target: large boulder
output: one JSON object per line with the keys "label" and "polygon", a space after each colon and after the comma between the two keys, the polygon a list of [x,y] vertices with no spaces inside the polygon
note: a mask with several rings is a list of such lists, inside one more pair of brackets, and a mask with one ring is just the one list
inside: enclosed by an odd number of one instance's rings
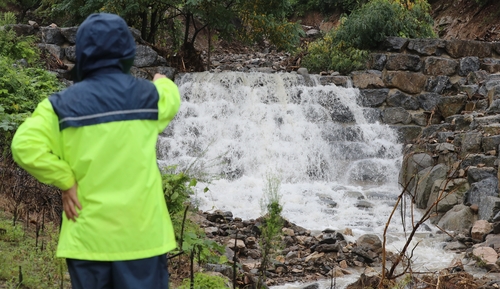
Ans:
{"label": "large boulder", "polygon": [[446,182],[447,174],[449,169],[446,165],[442,164],[437,165],[432,167],[425,168],[418,173],[413,191],[414,193],[416,206],[421,209],[426,209],[432,189],[432,187],[436,185],[436,180],[441,180],[441,184]]}
{"label": "large boulder", "polygon": [[469,189],[469,184],[466,178],[458,178],[456,179],[451,179],[447,181],[437,180],[434,182],[428,202],[427,207],[428,209],[435,204],[435,209],[432,210],[442,213],[445,213],[451,209],[455,206],[463,203],[464,195]]}
{"label": "large boulder", "polygon": [[471,227],[476,219],[476,218],[473,212],[469,207],[462,204],[458,204],[451,209],[442,216],[437,225],[444,230],[451,231],[468,234]]}
{"label": "large boulder", "polygon": [[432,157],[427,153],[416,153],[414,154],[410,154],[405,156],[399,176],[399,183],[403,189],[408,189],[413,187],[416,178],[416,174],[422,170],[431,167],[433,163]]}

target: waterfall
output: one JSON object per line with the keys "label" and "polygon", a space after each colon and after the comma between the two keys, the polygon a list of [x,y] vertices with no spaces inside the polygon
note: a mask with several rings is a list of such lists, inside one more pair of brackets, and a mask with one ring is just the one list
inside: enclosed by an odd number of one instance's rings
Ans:
{"label": "waterfall", "polygon": [[[204,73],[183,74],[177,81],[183,100],[179,113],[159,138],[158,155],[160,166],[177,165],[182,171],[187,169],[201,180],[196,187],[195,203],[204,211],[219,209],[232,212],[234,216],[246,219],[253,219],[262,215],[260,203],[264,196],[264,187],[269,176],[276,177],[281,181],[281,191],[284,217],[300,226],[313,231],[319,231],[329,228],[341,231],[349,227],[356,238],[365,233],[374,233],[381,236],[390,213],[401,190],[398,184],[398,176],[402,160],[402,146],[395,131],[388,126],[379,123],[380,113],[377,109],[361,107],[359,90],[320,84],[319,76],[304,76],[293,73],[272,74],[227,72],[221,73]],[[396,241],[403,230],[399,224],[389,227]]]}

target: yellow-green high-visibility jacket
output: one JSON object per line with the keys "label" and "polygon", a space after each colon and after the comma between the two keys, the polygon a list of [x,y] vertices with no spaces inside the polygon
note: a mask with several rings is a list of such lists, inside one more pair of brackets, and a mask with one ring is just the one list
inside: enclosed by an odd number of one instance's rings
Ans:
{"label": "yellow-green high-visibility jacket", "polygon": [[[17,130],[11,146],[15,161],[41,182],[54,185],[65,191],[77,183],[78,187],[77,195],[82,207],[76,222],[70,221],[64,216],[57,251],[58,257],[86,260],[113,261],[141,259],[163,254],[176,247],[174,232],[163,195],[161,175],[157,164],[156,149],[158,134],[162,132],[174,117],[180,107],[180,98],[177,85],[166,77],[153,82],[135,78],[123,72],[123,68],[112,65],[83,72],[83,79],[61,92],[53,95],[41,102],[31,116]],[[122,45],[119,52],[124,50]]]}

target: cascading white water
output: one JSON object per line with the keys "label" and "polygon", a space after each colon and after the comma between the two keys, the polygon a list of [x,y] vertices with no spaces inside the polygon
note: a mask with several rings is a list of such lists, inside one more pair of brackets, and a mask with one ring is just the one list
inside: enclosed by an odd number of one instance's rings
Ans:
{"label": "cascading white water", "polygon": [[[209,211],[218,209],[232,212],[234,216],[246,219],[258,218],[262,213],[260,203],[264,196],[264,188],[269,177],[277,177],[281,182],[281,191],[284,218],[314,232],[329,228],[342,231],[346,228],[352,229],[355,238],[367,232],[381,235],[400,190],[398,183],[398,176],[402,158],[402,144],[398,142],[397,134],[389,127],[378,123],[375,110],[358,106],[359,90],[332,85],[320,85],[318,79],[290,73],[274,74],[226,72],[228,73],[200,73],[186,74],[177,80],[183,100],[179,113],[159,139],[158,150],[160,166],[177,165],[182,170],[188,170],[207,182],[199,182],[195,199],[201,210]],[[401,224],[389,227],[393,246],[401,245],[402,241],[398,238],[403,230]],[[449,259],[430,245],[422,253]],[[205,186],[210,191],[203,193]]]}

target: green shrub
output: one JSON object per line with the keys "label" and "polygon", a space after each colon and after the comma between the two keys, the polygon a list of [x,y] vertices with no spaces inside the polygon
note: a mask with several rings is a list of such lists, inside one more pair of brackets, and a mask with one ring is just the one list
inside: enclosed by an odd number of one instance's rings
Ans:
{"label": "green shrub", "polygon": [[429,13],[430,5],[424,0],[417,0],[413,3],[402,3],[397,0],[373,0],[352,12],[349,16],[343,18],[338,28],[332,30],[322,39],[310,44],[308,48],[308,54],[304,58],[303,65],[313,72],[318,72],[322,70],[334,70],[344,73],[357,69],[363,68],[369,54],[367,50],[375,48],[388,36],[396,36],[408,38],[423,38],[435,36],[432,29],[432,19]]}
{"label": "green shrub", "polygon": [[[195,273],[194,278],[194,289],[214,289],[231,288],[226,285],[225,279],[219,276],[211,275],[200,273]],[[190,285],[190,279],[184,279],[181,286],[177,289],[187,289],[191,288]]]}

